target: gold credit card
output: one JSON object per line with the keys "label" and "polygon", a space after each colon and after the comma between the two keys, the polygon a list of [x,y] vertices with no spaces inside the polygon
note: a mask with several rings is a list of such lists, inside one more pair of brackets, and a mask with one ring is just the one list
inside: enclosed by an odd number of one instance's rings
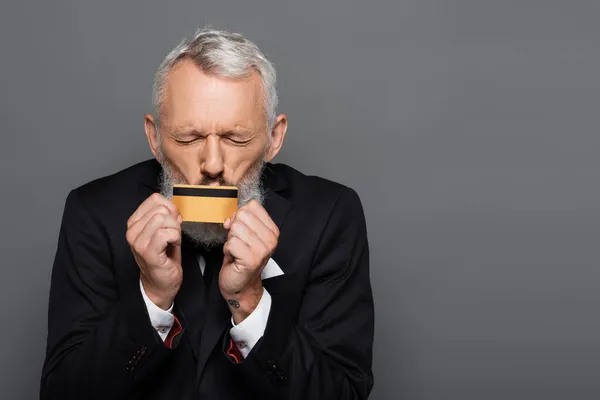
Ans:
{"label": "gold credit card", "polygon": [[222,223],[237,211],[238,203],[238,189],[234,186],[213,186],[176,184],[173,188],[173,196],[172,201],[178,209],[182,217],[183,221],[191,222]]}

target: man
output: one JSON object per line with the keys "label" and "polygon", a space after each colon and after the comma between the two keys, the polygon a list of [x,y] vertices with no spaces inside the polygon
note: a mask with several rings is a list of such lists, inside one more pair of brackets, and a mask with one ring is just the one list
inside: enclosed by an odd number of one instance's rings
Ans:
{"label": "man", "polygon": [[[254,44],[238,34],[202,29],[176,47],[160,65],[154,85],[154,114],[145,116],[145,131],[154,159],[87,184],[71,192],[67,198],[52,275],[47,353],[42,375],[41,398],[47,399],[366,399],[374,383],[371,368],[374,315],[369,275],[366,227],[361,203],[354,190],[320,178],[306,176],[286,165],[269,163],[281,149],[287,129],[287,116],[276,114],[275,69]],[[170,199],[175,183],[238,186],[240,209],[223,224],[185,223]]]}

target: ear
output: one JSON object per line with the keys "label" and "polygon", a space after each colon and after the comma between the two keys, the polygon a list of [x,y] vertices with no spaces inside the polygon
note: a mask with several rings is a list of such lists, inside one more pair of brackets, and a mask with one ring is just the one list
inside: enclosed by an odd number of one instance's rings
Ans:
{"label": "ear", "polygon": [[270,144],[267,150],[265,161],[269,162],[274,159],[279,152],[283,144],[287,130],[288,124],[288,120],[286,114],[282,114],[277,117],[274,125],[271,132],[271,137]]}
{"label": "ear", "polygon": [[152,115],[148,114],[145,116],[144,125],[145,131],[150,149],[155,158],[160,161],[158,156],[160,152],[160,139],[158,134],[158,130]]}

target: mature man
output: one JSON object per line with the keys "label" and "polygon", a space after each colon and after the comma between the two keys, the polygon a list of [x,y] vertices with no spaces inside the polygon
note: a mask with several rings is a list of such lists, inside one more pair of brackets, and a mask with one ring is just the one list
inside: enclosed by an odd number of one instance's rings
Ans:
{"label": "mature man", "polygon": [[[236,33],[201,29],[170,52],[159,68],[154,85],[154,114],[145,116],[145,133],[155,158],[73,190],[67,198],[52,275],[47,353],[42,375],[41,398],[47,399],[366,399],[374,383],[371,368],[374,317],[369,275],[367,234],[361,202],[354,190],[323,179],[304,175],[288,166],[270,163],[283,145],[288,123],[285,115],[278,115],[274,67],[254,44]],[[176,183],[238,186],[240,208],[224,224],[184,223],[178,210],[169,199]]]}

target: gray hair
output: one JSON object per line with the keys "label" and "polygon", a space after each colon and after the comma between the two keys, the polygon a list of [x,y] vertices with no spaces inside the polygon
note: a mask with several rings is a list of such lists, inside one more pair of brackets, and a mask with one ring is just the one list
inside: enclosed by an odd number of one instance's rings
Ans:
{"label": "gray hair", "polygon": [[227,78],[239,79],[248,78],[254,70],[261,76],[264,95],[264,104],[267,125],[269,132],[273,125],[277,114],[278,98],[276,87],[276,73],[273,65],[254,43],[240,34],[204,28],[198,30],[190,37],[183,39],[165,58],[161,64],[155,76],[153,91],[153,105],[155,121],[158,126],[167,75],[176,64],[183,59],[189,59],[195,62],[204,72]]}

